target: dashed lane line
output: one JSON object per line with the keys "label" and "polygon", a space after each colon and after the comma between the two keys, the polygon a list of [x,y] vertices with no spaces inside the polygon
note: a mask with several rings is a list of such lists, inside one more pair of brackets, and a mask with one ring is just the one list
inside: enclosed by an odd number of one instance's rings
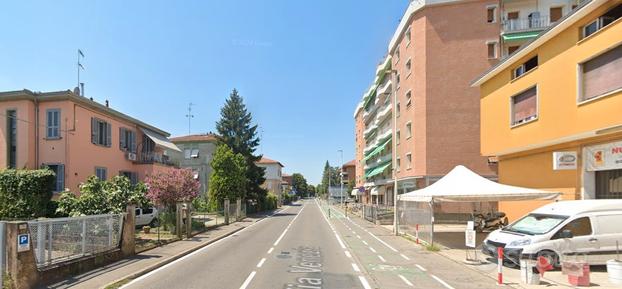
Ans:
{"label": "dashed lane line", "polygon": [[347,251],[344,251],[345,254],[348,258],[352,258],[352,256],[350,252],[346,250]]}
{"label": "dashed lane line", "polygon": [[398,277],[409,286],[412,287],[414,287],[414,284],[404,277],[403,275],[399,274],[398,273]]}
{"label": "dashed lane line", "polygon": [[359,276],[359,279],[361,283],[365,289],[371,289],[371,287],[368,282],[364,276]]}
{"label": "dashed lane line", "polygon": [[400,252],[400,256],[406,260],[410,260],[410,258],[405,255],[401,253]]}
{"label": "dashed lane line", "polygon": [[351,264],[352,266],[354,271],[356,272],[360,272],[360,270],[358,266],[356,265],[358,264],[352,263]]}
{"label": "dashed lane line", "polygon": [[434,275],[430,274],[431,277],[433,278],[445,287],[449,289],[455,289],[455,288],[451,286],[444,281],[438,277]]}
{"label": "dashed lane line", "polygon": [[257,263],[257,268],[261,268],[261,267],[266,260],[266,258],[262,258],[258,264]]}
{"label": "dashed lane line", "polygon": [[386,263],[386,259],[384,259],[381,255],[377,255],[380,260],[384,263]]}
{"label": "dashed lane line", "polygon": [[427,269],[418,264],[415,264],[416,267],[422,271],[425,272],[427,271]]}
{"label": "dashed lane line", "polygon": [[247,287],[250,283],[256,274],[256,271],[252,271],[250,274],[241,286],[240,289],[246,289]]}
{"label": "dashed lane line", "polygon": [[273,252],[274,248],[275,247],[271,247],[267,252],[267,254],[271,254]]}

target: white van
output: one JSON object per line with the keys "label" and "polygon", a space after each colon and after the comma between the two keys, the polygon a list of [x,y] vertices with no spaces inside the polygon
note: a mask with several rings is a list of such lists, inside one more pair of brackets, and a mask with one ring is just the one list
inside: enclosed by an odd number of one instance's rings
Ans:
{"label": "white van", "polygon": [[505,258],[519,264],[519,259],[537,259],[539,255],[546,257],[550,263],[559,266],[561,260],[575,260],[586,261],[592,265],[598,265],[605,264],[607,260],[616,259],[616,239],[622,245],[622,200],[610,199],[606,200],[591,200],[561,201],[549,204],[537,209],[506,227],[491,232],[484,241],[482,252],[487,255],[497,257],[497,248],[502,246]]}
{"label": "white van", "polygon": [[158,227],[160,223],[159,220],[159,214],[158,210],[154,207],[147,208],[135,208],[135,226],[140,227],[148,225],[151,227]]}

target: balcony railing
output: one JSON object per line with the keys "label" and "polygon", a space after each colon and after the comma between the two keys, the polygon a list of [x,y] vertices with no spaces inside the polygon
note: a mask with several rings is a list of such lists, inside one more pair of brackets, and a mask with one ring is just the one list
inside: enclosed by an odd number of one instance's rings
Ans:
{"label": "balcony railing", "polygon": [[178,165],[174,163],[168,156],[161,153],[153,152],[140,152],[136,161],[137,163],[146,164],[158,163],[171,166],[175,166]]}
{"label": "balcony railing", "polygon": [[549,17],[547,14],[542,16],[535,16],[524,18],[510,19],[504,20],[502,24],[504,32],[512,32],[529,30],[533,30],[544,29],[550,25]]}

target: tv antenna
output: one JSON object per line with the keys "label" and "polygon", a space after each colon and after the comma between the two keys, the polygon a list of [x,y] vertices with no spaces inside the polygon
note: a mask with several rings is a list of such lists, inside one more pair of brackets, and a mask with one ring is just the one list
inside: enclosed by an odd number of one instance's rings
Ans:
{"label": "tv antenna", "polygon": [[190,136],[191,132],[191,119],[195,117],[194,116],[192,113],[192,108],[191,108],[194,104],[190,102],[188,105],[188,114],[186,114],[186,116],[188,119],[188,133]]}

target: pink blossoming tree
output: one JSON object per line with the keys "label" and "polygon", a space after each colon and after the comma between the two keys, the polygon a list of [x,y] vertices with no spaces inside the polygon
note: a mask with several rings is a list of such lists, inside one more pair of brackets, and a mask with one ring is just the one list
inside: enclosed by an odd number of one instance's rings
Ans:
{"label": "pink blossoming tree", "polygon": [[147,196],[154,204],[171,208],[173,208],[177,202],[184,201],[190,201],[198,196],[199,192],[200,184],[198,180],[194,178],[194,173],[189,169],[173,169],[173,168],[166,171],[157,173],[150,175],[146,178],[146,182],[148,189]]}

